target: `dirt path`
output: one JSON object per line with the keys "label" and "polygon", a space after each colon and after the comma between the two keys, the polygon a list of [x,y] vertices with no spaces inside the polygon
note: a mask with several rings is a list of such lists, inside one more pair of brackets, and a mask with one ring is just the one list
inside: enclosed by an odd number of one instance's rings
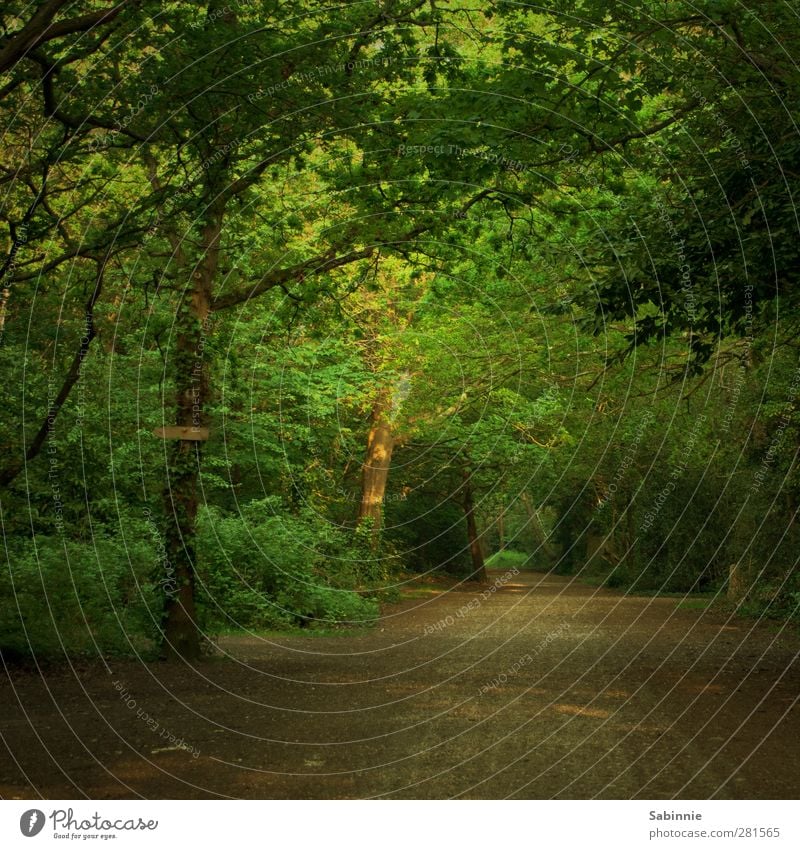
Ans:
{"label": "dirt path", "polygon": [[0,685],[0,730],[9,750],[0,756],[0,793],[3,797],[292,798],[412,797],[621,798],[798,798],[800,794],[800,639],[772,627],[679,608],[676,600],[630,597],[543,574],[490,575],[501,587],[484,595],[473,586],[405,601],[388,609],[376,631],[355,637],[227,638],[222,646],[230,659],[205,661],[197,670],[121,662],[46,675],[18,674]]}

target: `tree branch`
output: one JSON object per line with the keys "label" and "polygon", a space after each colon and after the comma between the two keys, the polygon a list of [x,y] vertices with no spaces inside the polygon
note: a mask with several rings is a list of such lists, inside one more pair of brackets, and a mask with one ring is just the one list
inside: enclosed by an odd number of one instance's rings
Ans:
{"label": "tree branch", "polygon": [[[358,250],[352,249],[344,253],[340,253],[345,246],[335,246],[325,253],[290,267],[271,271],[250,287],[219,296],[213,301],[212,310],[217,311],[247,302],[276,287],[283,286],[291,282],[300,282],[308,277],[318,275],[359,260],[372,257],[381,246],[390,246],[410,242],[426,231],[431,230],[434,224],[426,224],[415,227],[403,236]],[[493,193],[495,189],[485,189],[475,195],[461,207],[460,214],[465,214],[474,205]]]}
{"label": "tree branch", "polygon": [[96,335],[96,329],[94,321],[94,308],[101,294],[106,262],[95,259],[98,265],[94,288],[84,307],[85,326],[79,344],[64,378],[58,394],[49,407],[36,434],[25,452],[23,462],[15,462],[0,471],[0,487],[7,487],[40,452],[48,436],[52,431],[56,418],[80,377],[82,364],[88,352],[89,346]]}
{"label": "tree branch", "polygon": [[5,73],[30,52],[45,43],[67,35],[90,30],[99,25],[109,22],[115,18],[130,1],[123,0],[111,8],[54,22],[53,19],[63,6],[67,4],[67,0],[47,0],[37,10],[25,26],[11,36],[0,49],[0,73]]}
{"label": "tree branch", "polygon": [[372,256],[377,248],[372,246],[359,250],[355,250],[336,257],[335,249],[299,264],[281,269],[277,269],[265,275],[248,289],[231,292],[215,299],[212,305],[212,310],[217,311],[245,303],[276,287],[281,287],[290,282],[301,282],[307,277],[317,275],[362,259]]}

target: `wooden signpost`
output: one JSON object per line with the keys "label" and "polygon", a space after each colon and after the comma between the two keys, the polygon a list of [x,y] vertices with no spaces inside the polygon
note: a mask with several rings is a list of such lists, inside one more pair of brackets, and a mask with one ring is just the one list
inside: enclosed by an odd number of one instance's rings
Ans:
{"label": "wooden signpost", "polygon": [[209,437],[209,429],[205,427],[183,426],[168,426],[156,428],[152,433],[157,437],[164,439],[173,439],[193,441],[206,441]]}

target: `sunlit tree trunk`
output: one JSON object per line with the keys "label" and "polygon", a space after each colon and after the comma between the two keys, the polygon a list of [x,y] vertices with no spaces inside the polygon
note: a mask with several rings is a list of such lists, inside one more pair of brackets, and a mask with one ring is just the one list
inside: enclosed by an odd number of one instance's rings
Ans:
{"label": "sunlit tree trunk", "polygon": [[366,455],[362,470],[361,497],[358,514],[358,524],[371,519],[373,532],[377,537],[383,524],[383,509],[391,460],[395,439],[387,413],[386,399],[380,399],[373,408],[370,429],[368,434]]}
{"label": "sunlit tree trunk", "polygon": [[4,335],[7,311],[8,311],[8,304],[11,292],[9,288],[3,287],[0,291],[0,339]]}

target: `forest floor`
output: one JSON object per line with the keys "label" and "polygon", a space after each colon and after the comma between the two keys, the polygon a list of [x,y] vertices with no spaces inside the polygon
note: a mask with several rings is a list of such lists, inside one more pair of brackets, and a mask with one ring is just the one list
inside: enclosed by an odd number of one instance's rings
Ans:
{"label": "forest floor", "polygon": [[331,636],[227,637],[219,644],[226,657],[206,660],[194,669],[161,663],[114,662],[38,673],[18,672],[0,683],[0,730],[8,748],[0,757],[0,795],[5,798],[346,798],[381,797],[404,798],[800,798],[800,637],[776,626],[729,618],[721,612],[683,609],[677,599],[632,596],[549,575],[492,573],[496,592],[474,585],[418,584],[399,604],[388,606],[374,631]]}

